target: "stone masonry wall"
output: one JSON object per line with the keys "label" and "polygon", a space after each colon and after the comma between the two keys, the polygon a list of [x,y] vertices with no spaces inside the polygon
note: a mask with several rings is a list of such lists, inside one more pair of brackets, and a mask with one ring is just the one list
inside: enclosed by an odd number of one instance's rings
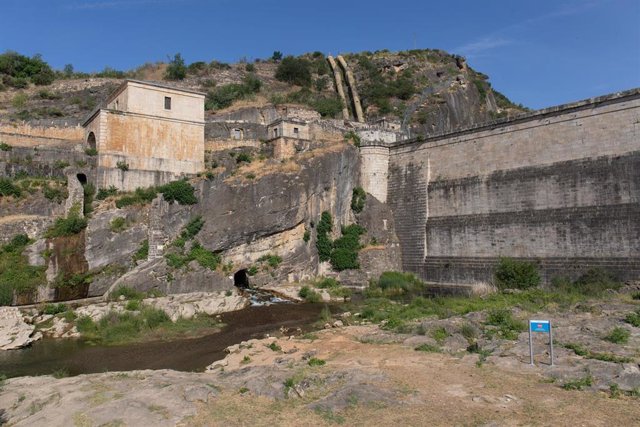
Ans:
{"label": "stone masonry wall", "polygon": [[455,133],[392,146],[389,174],[389,202],[393,208],[403,255],[403,268],[417,273],[430,282],[474,283],[491,281],[494,267],[501,255],[536,261],[546,282],[556,275],[578,276],[590,267],[599,266],[613,271],[622,279],[640,277],[640,226],[637,220],[640,213],[640,90],[623,93],[535,112],[515,119]]}
{"label": "stone masonry wall", "polygon": [[361,165],[360,172],[360,181],[363,188],[366,192],[372,195],[381,202],[386,203],[387,199],[388,170],[389,162],[389,149],[385,147],[373,146],[360,146]]}

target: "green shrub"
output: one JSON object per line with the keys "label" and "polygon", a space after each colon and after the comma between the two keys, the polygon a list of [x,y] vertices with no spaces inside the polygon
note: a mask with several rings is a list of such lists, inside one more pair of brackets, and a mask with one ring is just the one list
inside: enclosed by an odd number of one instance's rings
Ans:
{"label": "green shrub", "polygon": [[248,72],[255,72],[255,65],[250,63],[247,63],[245,66],[245,70]]}
{"label": "green shrub", "polygon": [[303,240],[305,243],[309,242],[309,241],[311,237],[310,232],[307,230],[305,230],[303,236]]}
{"label": "green shrub", "polygon": [[346,248],[335,248],[331,253],[330,261],[333,268],[337,271],[341,271],[349,269],[358,269],[360,266],[358,260],[358,253],[350,249]]}
{"label": "green shrub", "polygon": [[[488,325],[497,326],[497,333],[503,338],[509,340],[517,340],[519,333],[526,330],[526,326],[524,322],[513,318],[511,311],[506,309],[494,309],[489,311],[486,323]],[[491,333],[489,330],[488,332],[489,336]]]}
{"label": "green shrub", "polygon": [[277,268],[282,261],[282,259],[280,256],[272,254],[268,254],[261,256],[258,260],[258,262],[265,262],[272,268]]}
{"label": "green shrub", "polygon": [[437,346],[425,343],[418,346],[413,350],[417,351],[426,352],[436,353],[440,353],[442,350]]}
{"label": "green shrub", "polygon": [[148,239],[145,239],[141,244],[141,245],[138,250],[134,253],[133,258],[134,261],[145,260],[148,258],[149,248],[149,243]]}
{"label": "green shrub", "polygon": [[4,178],[0,178],[0,196],[6,196],[21,197],[22,193],[21,189],[13,183],[10,179]]}
{"label": "green shrub", "polygon": [[172,203],[175,201],[182,205],[192,205],[197,203],[198,201],[195,195],[193,186],[185,180],[177,180],[179,181],[174,181],[159,187],[157,190],[163,194],[165,201]]}
{"label": "green shrub", "polygon": [[365,232],[364,228],[355,224],[344,227],[341,230],[342,236],[333,242],[333,250],[331,251],[330,260],[332,266],[335,270],[340,271],[347,269],[359,269],[358,257],[358,253],[361,247],[359,240],[360,235]]}
{"label": "green shrub", "polygon": [[316,230],[317,234],[316,247],[318,251],[319,259],[321,261],[326,261],[330,260],[333,245],[328,235],[332,230],[333,227],[332,222],[332,218],[330,213],[326,211],[321,213],[321,218]]}
{"label": "green shrub", "polygon": [[540,277],[536,265],[529,262],[516,260],[512,258],[504,257],[500,259],[494,274],[495,282],[499,289],[525,289],[538,286],[540,282]]}
{"label": "green shrub", "polygon": [[[117,208],[121,208],[132,205],[139,204],[146,204],[151,202],[157,195],[158,190],[153,187],[147,189],[137,188],[133,194],[126,194],[121,196],[117,199],[115,203]],[[112,193],[112,186],[109,189],[102,193],[99,192],[98,196],[107,196],[113,195],[117,193],[117,189]]]}
{"label": "green shrub", "polygon": [[66,193],[62,188],[56,187],[51,187],[47,182],[42,188],[43,194],[46,199],[60,203],[66,198]]}
{"label": "green shrub", "polygon": [[201,266],[209,269],[215,271],[220,263],[221,259],[220,255],[212,252],[202,247],[198,244],[194,244],[189,254],[189,258],[197,261]]}
{"label": "green shrub", "polygon": [[116,167],[122,171],[128,171],[129,169],[129,164],[125,161],[117,161],[116,163]]}
{"label": "green shrub", "polygon": [[354,188],[352,193],[351,208],[354,213],[361,213],[365,206],[366,196],[366,192],[360,187]]}
{"label": "green shrub", "polygon": [[59,169],[63,169],[69,166],[71,164],[67,161],[63,160],[56,160],[53,165],[54,168]]}
{"label": "green shrub", "polygon": [[258,272],[259,271],[257,266],[253,265],[247,269],[247,274],[250,276],[255,276]]}
{"label": "green shrub", "polygon": [[122,217],[115,217],[117,218],[113,218],[110,222],[110,230],[114,233],[119,233],[125,230],[126,228],[126,218]]}
{"label": "green shrub", "polygon": [[244,162],[246,163],[250,163],[252,162],[252,158],[250,155],[250,154],[243,152],[239,153],[238,153],[236,157],[236,163],[240,163]]}
{"label": "green shrub", "polygon": [[0,151],[6,151],[4,152],[10,151],[12,150],[12,146],[3,142],[0,142]]}
{"label": "green shrub", "polygon": [[243,82],[240,84],[229,84],[216,87],[209,91],[206,98],[205,105],[205,110],[217,110],[226,108],[232,105],[237,100],[246,98],[260,91],[262,84],[258,77],[253,74],[249,74],[243,78]]}
{"label": "green shrub", "polygon": [[184,228],[181,233],[181,237],[187,240],[191,240],[200,232],[203,227],[205,222],[202,218],[202,216],[197,216],[192,219],[187,224]]}
{"label": "green shrub", "polygon": [[327,362],[323,360],[318,358],[313,357],[311,358],[310,358],[308,362],[307,361],[308,366],[324,366],[326,363]]}
{"label": "green shrub", "polygon": [[128,300],[125,306],[125,309],[129,311],[139,311],[142,305],[140,301],[135,299],[133,300]]}
{"label": "green shrub", "polygon": [[359,135],[355,132],[353,131],[348,131],[344,136],[345,141],[349,141],[349,140],[353,141],[354,146],[359,147],[360,147],[361,143],[361,139]]}
{"label": "green shrub", "polygon": [[55,79],[55,75],[49,64],[44,61],[40,55],[35,55],[30,58],[13,51],[7,51],[0,55],[0,76],[6,75],[8,84],[15,87],[26,87],[24,83],[28,80],[37,85],[47,85],[52,83]]}
{"label": "green shrub", "polygon": [[450,335],[446,330],[444,327],[437,327],[431,331],[430,336],[434,339],[440,344],[444,343],[444,342]]}
{"label": "green shrub", "polygon": [[275,77],[278,80],[300,86],[308,87],[311,83],[311,73],[310,68],[311,64],[308,60],[291,56],[287,56],[281,61],[276,70]]}
{"label": "green shrub", "polygon": [[599,296],[607,289],[611,289],[615,290],[619,289],[622,285],[612,273],[600,268],[592,268],[579,277],[573,284],[577,291],[584,295]]}
{"label": "green shrub", "polygon": [[108,345],[113,344],[118,344],[133,341],[138,341],[147,334],[159,328],[170,328],[172,324],[170,319],[164,311],[149,307],[141,306],[139,314],[135,314],[130,311],[120,313],[113,311],[110,312],[97,322],[92,321],[88,316],[79,318],[76,322],[76,326],[84,338],[94,342]]}
{"label": "green shrub", "polygon": [[112,185],[108,188],[102,188],[98,189],[96,196],[97,201],[98,200],[103,200],[107,198],[108,197],[117,195],[118,191],[116,187]]}
{"label": "green shrub", "polygon": [[625,344],[628,342],[630,335],[630,331],[624,328],[620,327],[615,327],[604,339],[612,343],[619,344]]}
{"label": "green shrub", "polygon": [[64,303],[54,304],[49,303],[44,305],[44,307],[42,311],[43,314],[54,315],[61,313],[63,313],[67,311],[67,307]]}
{"label": "green shrub", "polygon": [[277,342],[273,341],[275,342],[270,343],[267,347],[270,349],[275,352],[279,352],[283,349],[277,344]]}
{"label": "green shrub", "polygon": [[122,295],[126,300],[140,300],[144,299],[145,295],[144,293],[136,290],[130,287],[124,285],[120,285],[120,286],[110,293],[108,299],[112,301],[118,301]]}
{"label": "green shrub", "polygon": [[92,211],[92,205],[95,193],[95,186],[91,183],[87,183],[83,185],[83,196],[84,194],[83,203],[83,212],[85,216],[90,214]]}
{"label": "green shrub", "polygon": [[630,313],[625,317],[625,321],[633,326],[638,327],[640,327],[640,308],[638,308],[635,313]]}
{"label": "green shrub", "polygon": [[585,387],[589,387],[593,385],[593,379],[590,375],[585,377],[564,383],[562,386],[563,389],[568,390],[581,390]]}
{"label": "green shrub", "polygon": [[271,58],[274,61],[279,61],[281,60],[283,56],[282,52],[278,51],[274,51]]}
{"label": "green shrub", "polygon": [[45,235],[46,237],[51,238],[74,235],[79,233],[86,228],[88,222],[87,219],[80,216],[80,205],[74,205],[70,210],[68,216],[65,218],[57,218],[52,227],[48,229]]}
{"label": "green shrub", "polygon": [[45,271],[45,267],[36,267],[29,265],[27,257],[22,255],[23,251],[30,242],[28,235],[20,234],[13,237],[10,242],[0,248],[0,305],[10,305],[13,301],[13,295],[14,291],[21,292],[32,290],[37,288],[38,286],[46,283]]}
{"label": "green shrub", "polygon": [[299,293],[299,297],[310,303],[317,303],[321,301],[321,295],[316,292],[308,286],[304,286],[300,289]]}
{"label": "green shrub", "polygon": [[89,156],[95,156],[99,153],[98,152],[96,148],[86,148],[85,150],[85,154]]}
{"label": "green shrub", "polygon": [[604,292],[610,289],[615,290],[619,289],[622,285],[612,273],[600,268],[591,268],[573,282],[568,277],[554,277],[551,281],[551,289],[570,294],[572,293],[587,296],[597,297],[602,296]]}
{"label": "green shrub", "polygon": [[169,63],[166,69],[165,78],[169,80],[181,80],[186,77],[187,67],[185,66],[185,62],[180,53],[176,53],[172,59],[170,59]]}

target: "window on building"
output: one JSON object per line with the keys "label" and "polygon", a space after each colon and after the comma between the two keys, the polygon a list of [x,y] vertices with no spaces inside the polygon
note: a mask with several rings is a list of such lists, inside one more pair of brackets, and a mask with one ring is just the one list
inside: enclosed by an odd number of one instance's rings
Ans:
{"label": "window on building", "polygon": [[119,102],[117,99],[115,102],[115,110],[118,110],[119,108]]}
{"label": "window on building", "polygon": [[239,128],[234,128],[232,134],[232,138],[236,140],[240,140],[243,139],[243,129]]}
{"label": "window on building", "polygon": [[278,137],[278,129],[276,128],[274,128],[273,133],[274,133],[274,137]]}
{"label": "window on building", "polygon": [[299,133],[299,129],[296,127],[295,126],[293,130],[294,134],[298,134]]}
{"label": "window on building", "polygon": [[171,110],[171,97],[164,97],[164,108],[167,110]]}

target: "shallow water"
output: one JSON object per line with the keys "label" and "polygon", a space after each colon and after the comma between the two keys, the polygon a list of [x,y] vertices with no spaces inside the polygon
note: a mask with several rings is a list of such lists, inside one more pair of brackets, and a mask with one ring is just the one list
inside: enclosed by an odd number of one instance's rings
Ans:
{"label": "shallow water", "polygon": [[46,339],[39,341],[24,349],[0,352],[0,373],[9,377],[50,374],[57,370],[63,370],[70,375],[111,371],[122,371],[144,369],[171,369],[183,371],[202,371],[210,364],[225,357],[224,349],[229,346],[253,338],[262,338],[265,334],[277,332],[281,327],[308,330],[311,324],[318,320],[323,304],[302,304],[280,303],[275,304],[252,306],[243,310],[222,315],[222,321],[227,325],[218,332],[202,337],[116,346],[96,346],[88,344],[81,340],[65,339]]}

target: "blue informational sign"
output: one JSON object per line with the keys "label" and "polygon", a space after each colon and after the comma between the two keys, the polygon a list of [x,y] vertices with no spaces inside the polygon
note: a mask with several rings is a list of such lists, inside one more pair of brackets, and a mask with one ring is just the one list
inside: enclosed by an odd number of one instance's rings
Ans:
{"label": "blue informational sign", "polygon": [[530,320],[529,323],[530,330],[531,332],[535,332],[550,333],[550,321],[548,320]]}

